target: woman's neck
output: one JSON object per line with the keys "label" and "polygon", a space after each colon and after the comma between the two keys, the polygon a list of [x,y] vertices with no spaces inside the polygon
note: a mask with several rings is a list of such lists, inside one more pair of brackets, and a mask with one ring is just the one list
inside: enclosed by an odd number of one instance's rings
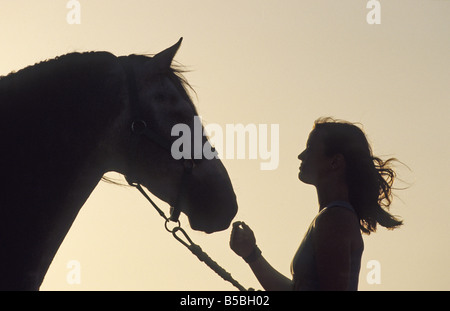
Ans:
{"label": "woman's neck", "polygon": [[348,188],[345,182],[337,182],[335,183],[329,183],[320,186],[316,186],[319,204],[319,212],[324,208],[330,203],[334,201],[344,201],[349,202]]}

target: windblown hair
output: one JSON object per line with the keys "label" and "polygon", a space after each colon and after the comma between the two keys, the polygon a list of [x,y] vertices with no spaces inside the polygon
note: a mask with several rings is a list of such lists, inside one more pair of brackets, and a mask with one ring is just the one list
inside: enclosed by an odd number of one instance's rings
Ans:
{"label": "windblown hair", "polygon": [[346,178],[349,189],[349,198],[350,202],[355,209],[360,220],[360,227],[362,232],[368,234],[376,231],[378,224],[389,229],[394,229],[399,227],[404,223],[401,219],[389,213],[389,208],[392,202],[392,189],[396,174],[392,167],[392,162],[399,161],[394,158],[390,158],[384,161],[378,157],[374,156],[370,145],[362,129],[354,124],[345,121],[337,120],[330,118],[320,118],[314,122],[314,130],[320,131],[324,134],[325,154],[329,156],[340,153],[344,156],[346,163]]}

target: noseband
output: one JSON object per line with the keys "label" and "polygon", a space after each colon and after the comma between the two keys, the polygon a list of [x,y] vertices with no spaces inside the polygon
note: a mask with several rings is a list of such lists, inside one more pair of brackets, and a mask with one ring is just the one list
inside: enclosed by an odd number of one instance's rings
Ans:
{"label": "noseband", "polygon": [[171,142],[163,137],[148,126],[147,122],[142,119],[142,108],[139,103],[138,90],[134,70],[127,56],[123,56],[118,59],[125,70],[128,87],[129,101],[131,113],[131,120],[130,129],[132,134],[131,149],[133,162],[130,167],[130,175],[125,177],[129,185],[137,188],[150,202],[162,217],[166,219],[166,226],[168,221],[178,222],[181,210],[182,201],[186,194],[187,185],[194,167],[194,161],[191,159],[184,159],[180,162],[183,166],[183,171],[179,188],[175,203],[171,208],[169,219],[165,215],[144,191],[136,177],[136,167],[134,163],[137,158],[138,145],[142,138],[146,138],[149,142],[157,145],[161,148],[165,150],[171,155]]}

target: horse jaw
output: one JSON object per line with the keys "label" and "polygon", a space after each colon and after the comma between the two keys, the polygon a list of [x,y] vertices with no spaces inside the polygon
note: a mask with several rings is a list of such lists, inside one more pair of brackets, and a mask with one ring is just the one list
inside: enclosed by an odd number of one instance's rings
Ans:
{"label": "horse jaw", "polygon": [[232,186],[228,173],[220,160],[208,160],[199,165],[193,172],[193,180],[188,186],[187,193],[190,193],[185,199],[182,212],[188,216],[191,228],[195,230],[210,233],[226,230],[230,225],[238,210],[238,206],[235,193]]}

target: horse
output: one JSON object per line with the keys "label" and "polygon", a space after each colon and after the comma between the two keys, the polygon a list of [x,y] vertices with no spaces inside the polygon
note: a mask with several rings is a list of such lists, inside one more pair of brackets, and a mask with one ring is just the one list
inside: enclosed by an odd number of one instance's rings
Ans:
{"label": "horse", "polygon": [[[189,94],[189,84],[182,75],[183,70],[172,62],[181,44],[182,37],[176,44],[153,56],[132,54],[118,57],[109,52],[74,52],[35,64],[0,78],[0,135],[1,139],[0,168],[1,175],[0,196],[0,290],[39,290],[49,266],[81,208],[93,190],[107,172],[119,172],[133,185],[139,184],[186,216],[192,229],[209,233],[226,230],[237,212],[236,196],[228,174],[220,158],[176,160],[164,146],[174,142],[170,129],[177,124],[185,124],[192,128],[194,119],[198,114]],[[153,135],[153,140],[144,138]],[[205,144],[209,139],[203,136]]]}

